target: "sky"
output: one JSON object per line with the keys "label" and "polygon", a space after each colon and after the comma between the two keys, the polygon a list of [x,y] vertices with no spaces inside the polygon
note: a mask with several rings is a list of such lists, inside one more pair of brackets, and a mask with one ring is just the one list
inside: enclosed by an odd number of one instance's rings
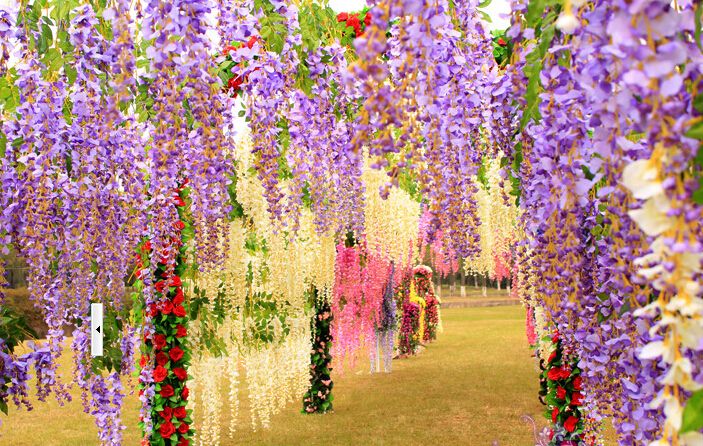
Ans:
{"label": "sky", "polygon": [[[500,14],[508,14],[510,10],[509,0],[492,0],[491,4],[483,10],[491,17],[492,23],[488,24],[488,29],[504,29],[508,27],[509,21],[500,17]],[[341,12],[354,11],[361,10],[367,2],[364,0],[329,0],[330,6],[335,10]]]}

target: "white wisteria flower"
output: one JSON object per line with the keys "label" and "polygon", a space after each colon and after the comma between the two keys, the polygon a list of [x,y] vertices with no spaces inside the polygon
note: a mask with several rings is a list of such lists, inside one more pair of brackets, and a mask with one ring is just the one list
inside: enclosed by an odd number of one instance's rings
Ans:
{"label": "white wisteria flower", "polygon": [[663,189],[662,184],[659,178],[658,170],[651,160],[638,160],[631,163],[624,168],[622,176],[622,182],[632,193],[635,198],[644,200],[663,193]]}
{"label": "white wisteria flower", "polygon": [[567,34],[573,34],[575,30],[579,28],[581,24],[580,20],[571,12],[562,12],[556,22],[556,25],[558,29]]}
{"label": "white wisteria flower", "polygon": [[648,199],[640,209],[629,211],[628,214],[633,221],[635,221],[645,234],[652,236],[658,236],[673,226],[675,220],[666,214],[670,207],[668,199],[664,194],[659,194]]}

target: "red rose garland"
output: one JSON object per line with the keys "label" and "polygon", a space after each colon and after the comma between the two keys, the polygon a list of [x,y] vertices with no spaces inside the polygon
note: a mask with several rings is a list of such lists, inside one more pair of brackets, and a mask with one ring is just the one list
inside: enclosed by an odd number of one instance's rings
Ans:
{"label": "red rose garland", "polygon": [[[262,42],[258,36],[251,36],[246,43],[236,42],[225,46],[222,51],[222,55],[226,58],[224,65],[221,67],[220,76],[226,84],[224,90],[231,92],[231,96],[237,96],[242,90],[242,85],[247,82],[249,76],[241,76],[233,73],[232,69],[237,66],[237,63],[234,56],[239,49],[245,48],[252,49],[257,42]],[[258,67],[254,70],[254,71],[258,70]]]}
{"label": "red rose garland", "polygon": [[565,446],[573,444],[578,444],[583,440],[582,435],[584,424],[582,420],[581,406],[583,405],[582,380],[578,366],[578,359],[571,358],[564,354],[561,342],[558,333],[551,338],[554,349],[548,358],[544,373],[547,389],[546,402],[548,408],[544,416],[554,424],[550,437],[550,446]]}
{"label": "red rose garland", "polygon": [[[340,23],[344,23],[346,28],[353,28],[355,37],[359,37],[363,35],[366,29],[371,23],[371,16],[368,10],[364,10],[360,13],[350,13],[342,12],[337,15],[337,21]],[[363,15],[363,19],[364,20],[360,19],[360,15]]]}
{"label": "red rose garland", "polygon": [[[172,242],[172,246],[177,252],[173,271],[169,272],[167,266],[168,260],[164,258],[157,264],[154,287],[157,293],[157,304],[151,304],[146,310],[152,318],[155,332],[151,338],[145,337],[145,352],[140,360],[140,367],[144,368],[150,365],[154,368],[151,374],[152,382],[140,382],[140,394],[148,388],[153,388],[151,400],[151,418],[153,429],[151,433],[143,438],[142,445],[159,446],[188,446],[192,435],[190,412],[186,408],[189,393],[186,383],[188,376],[187,369],[191,358],[187,342],[187,325],[188,321],[181,275],[186,271],[185,247],[192,234],[186,213],[189,189],[184,185],[174,194],[174,202],[180,219],[173,224],[178,236]],[[151,245],[147,240],[142,246],[138,260],[139,277],[150,257]],[[144,430],[144,422],[139,424]]]}

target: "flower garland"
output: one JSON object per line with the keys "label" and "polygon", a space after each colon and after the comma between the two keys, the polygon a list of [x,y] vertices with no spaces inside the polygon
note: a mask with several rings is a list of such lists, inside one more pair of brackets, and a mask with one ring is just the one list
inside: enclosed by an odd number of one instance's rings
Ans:
{"label": "flower garland", "polygon": [[399,336],[398,346],[400,355],[405,356],[414,355],[420,343],[420,338],[416,335],[420,332],[421,313],[421,309],[420,305],[409,300],[404,300],[402,304],[402,315]]}
{"label": "flower garland", "polygon": [[353,37],[361,37],[371,22],[371,16],[368,11],[368,8],[364,8],[361,12],[353,13],[342,12],[336,15],[337,21],[344,24],[345,34],[350,37],[349,33],[353,32]]}
{"label": "flower garland", "polygon": [[333,384],[331,376],[332,366],[331,368],[332,357],[329,352],[333,339],[331,332],[333,317],[329,303],[317,297],[317,290],[314,290],[313,295],[316,310],[312,322],[313,346],[310,356],[310,386],[303,399],[303,413],[325,413],[333,410],[333,397],[332,392]]}
{"label": "flower garland", "polygon": [[545,417],[550,420],[554,426],[550,434],[550,446],[567,446],[581,444],[584,427],[581,411],[584,399],[582,391],[582,378],[579,376],[581,372],[578,366],[578,359],[565,354],[559,335],[555,334],[552,338],[552,348],[551,353],[547,361],[544,373],[547,391],[546,397],[547,409]]}
{"label": "flower garland", "polygon": [[425,302],[423,315],[424,319],[422,326],[423,328],[420,335],[423,342],[429,342],[436,339],[437,335],[437,331],[440,324],[439,303],[438,299],[435,297],[431,280],[432,276],[432,269],[424,265],[420,265],[413,268],[414,278],[414,283],[418,296],[422,298]]}
{"label": "flower garland", "polygon": [[[186,384],[191,355],[187,340],[188,316],[182,278],[187,270],[187,250],[192,237],[192,229],[188,210],[191,203],[187,181],[174,193],[173,203],[177,210],[179,218],[173,225],[176,229],[177,236],[172,239],[170,248],[160,252],[154,275],[155,279],[154,288],[157,293],[157,300],[145,308],[152,320],[153,333],[145,333],[144,351],[140,361],[140,368],[150,372],[151,377],[142,373],[140,377],[140,394],[151,398],[147,415],[152,423],[145,422],[143,417],[140,423],[144,436],[142,445],[169,445],[188,446],[192,435],[190,411],[186,409],[189,391]],[[150,241],[145,241],[138,256],[137,278],[150,271],[149,265],[152,248]],[[173,265],[173,270],[169,271],[169,264]],[[152,431],[146,428],[152,425]],[[172,263],[169,259],[175,257]]]}

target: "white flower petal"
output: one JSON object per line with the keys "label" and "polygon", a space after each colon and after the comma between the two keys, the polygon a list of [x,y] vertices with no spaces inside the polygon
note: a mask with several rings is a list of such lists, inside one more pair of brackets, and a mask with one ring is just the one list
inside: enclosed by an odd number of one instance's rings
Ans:
{"label": "white flower petal", "polygon": [[578,18],[571,13],[567,14],[567,13],[562,12],[556,22],[556,25],[558,29],[567,34],[572,34],[581,24]]}
{"label": "white flower petal", "polygon": [[662,341],[654,341],[644,346],[640,352],[639,357],[642,359],[654,359],[664,355],[665,351],[664,345]]}
{"label": "white flower petal", "polygon": [[628,214],[633,221],[635,221],[645,234],[652,236],[656,236],[671,228],[674,222],[674,219],[661,212],[660,207],[656,201],[652,199],[648,199],[645,203],[642,208],[635,210],[629,211]]}
{"label": "white flower petal", "polygon": [[649,160],[638,160],[631,163],[624,168],[622,176],[622,182],[632,193],[635,198],[642,199],[647,199],[656,195],[663,193],[662,185],[658,178],[658,171]]}

